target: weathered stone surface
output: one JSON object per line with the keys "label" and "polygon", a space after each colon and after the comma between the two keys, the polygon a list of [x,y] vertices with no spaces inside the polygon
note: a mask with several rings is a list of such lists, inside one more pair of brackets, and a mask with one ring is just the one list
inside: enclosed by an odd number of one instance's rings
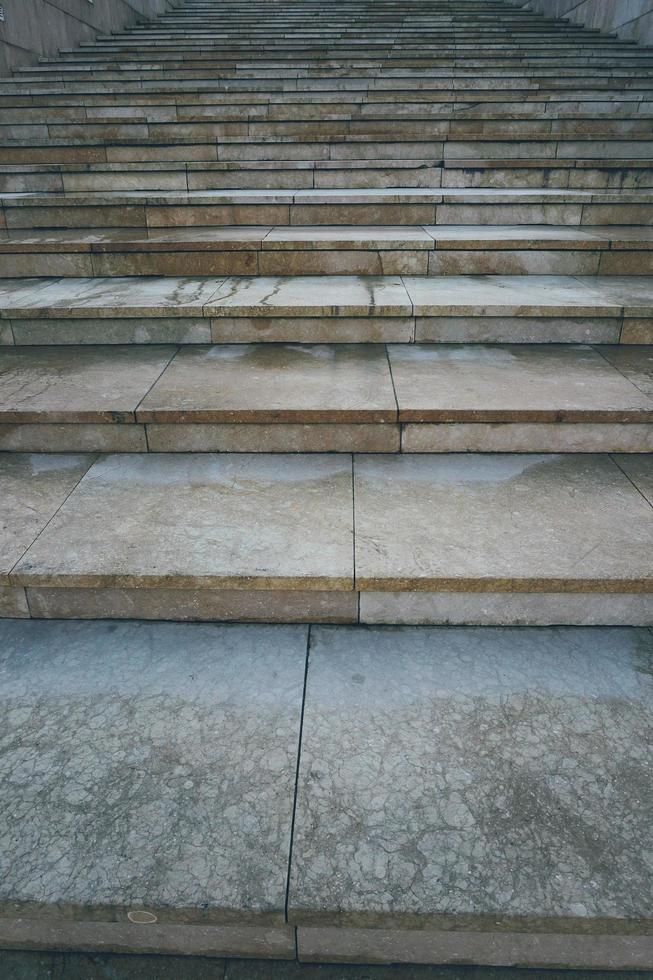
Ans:
{"label": "weathered stone surface", "polygon": [[9,423],[49,422],[54,423],[129,422],[134,420],[136,408],[176,353],[176,347],[114,346],[108,347],[66,347],[22,348],[0,352],[0,420]]}
{"label": "weathered stone surface", "polygon": [[137,588],[83,588],[32,588],[28,589],[29,611],[34,618],[57,619],[144,619],[151,620],[325,623],[352,623],[358,620],[358,594],[353,592],[286,590],[205,589],[201,590]]}
{"label": "weathered stone surface", "polygon": [[0,583],[5,579],[12,568],[55,514],[92,464],[95,457],[86,455],[47,456],[32,454],[5,454],[0,459],[0,498],[2,502],[2,516],[0,526]]}
{"label": "weathered stone surface", "polygon": [[356,457],[354,465],[356,524],[356,584],[362,590],[573,592],[651,592],[651,555],[653,544],[653,510],[609,457],[573,455],[416,456],[409,455]]}
{"label": "weathered stone surface", "polygon": [[610,362],[589,347],[545,345],[484,346],[468,345],[421,345],[393,345],[388,352],[397,399],[400,420],[408,422],[452,421],[481,422],[529,421],[534,422],[602,422],[653,421],[653,401],[647,397],[637,379],[646,370],[647,356],[638,349],[629,349],[630,382],[622,366],[616,371],[609,363],[620,364],[619,355],[608,355]]}
{"label": "weathered stone surface", "polygon": [[653,635],[646,629],[322,629],[312,630],[289,901],[290,921],[300,925],[469,930],[507,932],[645,934],[650,930],[651,886],[642,858],[653,808],[650,785],[651,747],[647,733],[653,721],[651,674]]}
{"label": "weathered stone surface", "polygon": [[[302,962],[392,963],[390,977],[408,980],[446,980],[452,965],[459,965],[458,975],[467,977],[466,967],[473,978],[500,978],[504,980],[519,980],[523,971],[501,968],[500,973],[468,966],[471,962],[488,967],[505,965],[547,970],[543,977],[564,980],[569,969],[634,971],[617,976],[637,980],[640,970],[649,970],[653,961],[650,938],[635,936],[536,935],[431,931],[300,927],[298,931],[298,952]],[[445,966],[435,974],[425,966],[401,969],[396,963],[436,964]],[[378,968],[368,967],[360,980],[373,980]],[[574,973],[577,978],[593,980],[595,973]],[[557,967],[561,968],[561,972],[549,972]],[[351,980],[359,980],[355,971]],[[599,974],[608,980],[610,974]]]}
{"label": "weathered stone surface", "polygon": [[649,455],[639,454],[631,457],[622,455],[615,456],[616,462],[637,489],[653,507],[653,456]]}
{"label": "weathered stone surface", "polygon": [[15,584],[74,587],[129,587],[350,590],[353,578],[351,460],[348,456],[220,455],[110,455],[100,459],[14,572]]}
{"label": "weathered stone surface", "polygon": [[182,350],[149,391],[138,408],[137,419],[143,422],[228,422],[263,423],[286,422],[323,423],[339,421],[346,423],[379,423],[396,421],[397,410],[388,360],[383,346],[373,345],[220,345]]}
{"label": "weathered stone surface", "polygon": [[128,913],[146,909],[161,922],[231,923],[245,925],[256,920],[282,926],[307,633],[305,628],[156,624],[47,623],[8,621],[0,623],[3,721],[0,766],[11,795],[0,819],[3,860],[0,906],[4,916],[127,922]]}
{"label": "weathered stone surface", "polygon": [[[237,423],[165,424],[153,423],[147,424],[147,442],[151,452],[299,452],[304,453],[327,452],[398,452],[400,448],[399,426],[395,424],[328,423],[318,424],[285,423],[280,424]],[[618,441],[610,446],[610,450],[629,450],[622,442]],[[2,427],[0,427],[0,445],[2,445]]]}
{"label": "weathered stone surface", "polygon": [[[128,922],[84,922],[63,919],[5,918],[0,919],[0,941],[4,948],[36,949],[123,953],[157,954],[209,957],[263,957],[280,960],[289,960],[295,958],[295,943],[294,930],[283,926],[257,925],[182,925],[171,922],[141,925]],[[107,980],[114,980],[114,976],[110,974]]]}
{"label": "weathered stone surface", "polygon": [[405,423],[402,427],[402,451],[407,453],[434,452],[526,452],[545,453],[568,452],[576,453],[583,452],[599,453],[624,452],[644,453],[653,451],[653,426],[649,423],[642,424],[612,423],[489,423],[445,422],[436,424],[422,423]]}
{"label": "weathered stone surface", "polygon": [[309,317],[328,316],[406,316],[412,314],[412,304],[400,277],[375,278],[307,277],[285,278],[260,277],[240,279],[232,278],[225,281],[217,290],[206,305],[206,314],[213,316],[261,317],[266,316]]}
{"label": "weathered stone surface", "polygon": [[[371,624],[426,625],[537,626],[565,625],[574,626],[653,626],[653,596],[649,593],[626,594],[537,592],[533,593],[451,592],[382,592],[366,591],[360,593],[360,622]],[[32,615],[36,614],[31,594],[34,590],[29,590]]]}

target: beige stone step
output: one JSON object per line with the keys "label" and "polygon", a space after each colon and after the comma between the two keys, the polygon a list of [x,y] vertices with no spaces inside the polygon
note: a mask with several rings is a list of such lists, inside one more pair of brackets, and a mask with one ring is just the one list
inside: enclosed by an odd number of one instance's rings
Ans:
{"label": "beige stone step", "polygon": [[47,228],[164,227],[268,224],[300,226],[311,225],[491,224],[618,225],[653,225],[653,191],[594,191],[573,189],[403,188],[387,189],[348,189],[252,191],[164,191],[154,194],[137,190],[112,193],[67,193],[63,195],[26,193],[0,194],[0,221],[8,229]]}
{"label": "beige stone step", "polygon": [[[395,157],[439,163],[443,161],[524,159],[538,161],[542,167],[546,162],[568,159],[628,161],[634,159],[650,162],[653,157],[653,140],[647,136],[626,138],[579,135],[572,138],[558,138],[549,135],[513,140],[508,137],[502,140],[494,134],[469,134],[463,137],[448,137],[438,133],[422,135],[424,127],[418,133],[375,135],[373,123],[371,133],[347,134],[337,129],[341,125],[334,122],[332,134],[302,132],[287,135],[261,134],[249,136],[244,133],[203,133],[197,136],[176,137],[174,124],[167,135],[137,138],[116,136],[108,139],[92,136],[60,137],[50,140],[36,137],[19,140],[4,140],[0,144],[0,163],[132,162],[190,160],[196,161],[291,160],[325,161],[391,159]],[[223,123],[215,127],[244,127],[241,123]]]}
{"label": "beige stone step", "polygon": [[652,624],[653,612],[651,565],[653,526],[650,456],[554,455],[361,455],[346,455],[186,454],[46,456],[8,453],[0,461],[2,493],[8,517],[2,531],[3,614],[53,618],[122,617],[353,621],[360,617],[365,622],[608,623]]}
{"label": "beige stone step", "polygon": [[645,275],[653,273],[653,228],[641,226],[496,226],[450,225],[346,227],[348,226],[243,226],[212,228],[137,228],[6,231],[0,233],[0,278],[55,275],[66,277],[154,275],[402,275],[511,274]]}
{"label": "beige stone step", "polygon": [[8,279],[0,282],[0,341],[6,345],[170,343],[351,342],[544,343],[653,344],[653,279],[645,277],[488,276],[381,277],[322,276],[258,277],[205,278],[201,277],[64,279]]}
{"label": "beige stone step", "polygon": [[351,345],[227,345],[184,347],[23,347],[0,353],[0,451],[96,451],[371,452],[515,451],[653,452],[653,347],[608,348],[539,346]]}
{"label": "beige stone step", "polygon": [[228,190],[369,189],[387,190],[411,187],[429,190],[448,188],[531,190],[650,191],[653,186],[653,165],[652,161],[514,160],[474,160],[446,161],[369,159],[333,161],[276,161],[254,160],[232,161],[168,161],[60,163],[0,163],[0,193],[56,192],[99,192]]}

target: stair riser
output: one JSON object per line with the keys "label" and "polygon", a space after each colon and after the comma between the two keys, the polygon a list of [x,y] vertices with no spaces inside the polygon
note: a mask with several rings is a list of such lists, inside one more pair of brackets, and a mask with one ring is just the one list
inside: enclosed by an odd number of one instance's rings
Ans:
{"label": "stair riser", "polygon": [[503,139],[511,133],[516,141],[547,136],[590,137],[596,140],[639,137],[651,140],[653,125],[649,119],[552,121],[544,119],[484,121],[480,120],[454,121],[431,119],[415,112],[415,118],[364,118],[306,119],[298,122],[289,111],[290,120],[278,119],[259,120],[245,115],[240,120],[233,111],[231,120],[158,123],[145,121],[99,123],[95,121],[47,123],[40,122],[18,123],[14,122],[0,123],[0,141],[117,140],[142,140],[165,143],[188,140],[212,140],[224,137],[248,137],[252,139],[294,137],[301,139],[320,137],[339,139],[362,136],[399,140],[404,139],[447,138],[448,143],[468,136]]}
{"label": "stair riser", "polygon": [[330,343],[486,343],[653,344],[653,317],[493,316],[478,315],[413,317],[369,316],[308,317],[304,316],[254,317],[155,317],[150,316],[103,319],[66,317],[61,319],[40,317],[0,320],[0,345],[33,345],[118,344],[295,343],[321,344]]}
{"label": "stair riser", "polygon": [[381,250],[356,248],[351,250],[286,250],[176,251],[154,252],[148,250],[106,253],[74,252],[6,252],[0,256],[0,278],[52,276],[60,277],[264,275],[269,276],[312,275],[534,275],[653,275],[653,252],[646,249],[632,251],[579,249],[525,250],[517,249],[489,250],[482,248],[472,250],[440,248],[436,251],[410,248]]}
{"label": "stair riser", "polygon": [[0,618],[71,619],[136,619],[155,620],[304,623],[343,623],[423,625],[535,626],[556,625],[614,625],[653,626],[653,602],[649,594],[633,594],[515,593],[409,593],[269,591],[115,588],[92,589],[0,586]]}
{"label": "stair riser", "polygon": [[0,147],[0,164],[156,162],[175,161],[313,161],[417,160],[439,164],[444,161],[455,166],[458,161],[535,161],[546,167],[559,159],[564,167],[566,161],[603,161],[607,159],[614,161],[649,160],[653,158],[653,140],[632,140],[586,139],[572,142],[540,141],[536,143],[486,140],[479,139],[474,142],[398,140],[394,143],[378,142],[373,139],[313,142],[290,138],[281,142],[244,141],[138,145],[121,144],[53,145],[24,146],[4,142]]}
{"label": "stair riser", "polygon": [[629,424],[622,421],[568,424],[562,423],[488,423],[470,422],[431,424],[290,423],[284,424],[208,423],[165,424],[61,422],[6,423],[0,413],[0,451],[50,453],[108,452],[113,453],[191,453],[203,452],[250,453],[456,453],[460,452],[489,453],[653,453],[653,424]]}
{"label": "stair riser", "polygon": [[396,204],[346,205],[334,204],[296,205],[270,204],[198,206],[139,206],[135,204],[89,207],[71,201],[59,207],[0,207],[0,225],[10,229],[31,229],[131,227],[136,228],[247,226],[254,225],[297,226],[347,226],[440,224],[445,225],[644,225],[653,225],[653,204],[524,204],[470,205]]}
{"label": "stair riser", "polygon": [[137,190],[164,191],[252,189],[259,190],[335,189],[340,188],[365,189],[404,187],[429,188],[458,188],[462,187],[536,189],[648,190],[653,187],[653,167],[630,168],[599,165],[595,168],[549,167],[545,169],[512,167],[506,168],[479,165],[461,168],[424,164],[407,165],[390,169],[370,162],[368,166],[338,169],[302,168],[265,170],[248,168],[246,163],[229,165],[227,169],[187,170],[180,164],[181,169],[67,172],[54,168],[52,172],[0,172],[0,193],[130,191]]}

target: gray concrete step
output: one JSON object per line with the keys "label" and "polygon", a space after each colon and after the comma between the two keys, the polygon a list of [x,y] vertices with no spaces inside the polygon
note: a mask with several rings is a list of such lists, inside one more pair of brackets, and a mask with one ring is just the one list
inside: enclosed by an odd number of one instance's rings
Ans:
{"label": "gray concrete step", "polygon": [[[14,860],[0,887],[2,945],[168,953],[326,961],[469,963],[649,969],[647,884],[639,857],[648,808],[651,705],[650,671],[653,637],[646,629],[409,629],[203,624],[0,622],[0,698],[7,731],[0,748],[0,771],[14,789],[0,817],[0,838],[9,841]],[[274,974],[244,961],[232,978],[304,976],[289,964]],[[23,772],[38,772],[38,793]],[[207,959],[202,976],[219,977]],[[350,977],[334,966],[324,976]],[[513,866],[508,870],[503,853],[509,845]]]}

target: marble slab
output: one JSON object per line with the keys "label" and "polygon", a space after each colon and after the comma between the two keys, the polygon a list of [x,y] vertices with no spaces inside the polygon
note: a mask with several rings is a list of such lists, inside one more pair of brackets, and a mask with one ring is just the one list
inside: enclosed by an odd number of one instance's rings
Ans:
{"label": "marble slab", "polygon": [[299,455],[130,454],[101,457],[16,568],[13,584],[91,588],[107,587],[348,590],[353,588],[352,471],[350,456]]}
{"label": "marble slab", "polygon": [[6,578],[10,571],[57,511],[94,461],[95,457],[91,455],[52,455],[3,453],[0,457],[0,498],[2,505],[0,516],[0,581]]}
{"label": "marble slab", "polygon": [[649,397],[653,399],[653,345],[630,345],[621,347],[601,347],[597,349],[610,364],[639,389]]}
{"label": "marble slab", "polygon": [[[593,285],[598,280],[587,278],[581,281],[571,276],[543,276],[539,275],[521,276],[454,275],[438,277],[404,277],[403,282],[414,305],[414,311],[417,316],[451,315],[502,316],[583,316],[614,317],[620,315],[623,306],[621,293],[617,300],[601,295]],[[648,280],[648,288],[653,296],[653,280]]]}
{"label": "marble slab", "polygon": [[311,634],[289,898],[289,922],[302,926],[379,927],[387,929],[579,934],[651,936],[651,884],[642,850],[650,839],[652,748],[647,733],[653,721],[653,634],[643,628],[315,628]]}
{"label": "marble slab", "polygon": [[582,286],[594,290],[601,297],[603,302],[616,303],[622,307],[628,316],[635,317],[653,316],[653,280],[646,276],[637,277],[625,276],[602,276],[598,278],[581,277],[577,280]]}
{"label": "marble slab", "polygon": [[51,282],[47,287],[39,286],[40,280],[17,280],[25,285],[13,293],[7,292],[5,283],[0,284],[0,308],[13,318],[40,316],[106,318],[116,317],[187,316],[201,316],[203,305],[211,298],[223,281],[219,278],[185,278],[181,277],[123,278],[116,277],[111,279],[70,279]]}
{"label": "marble slab", "polygon": [[414,455],[355,457],[356,586],[360,590],[389,591],[649,592],[653,590],[653,509],[608,455]]}
{"label": "marble slab", "polygon": [[631,455],[615,455],[614,460],[627,476],[634,486],[653,507],[653,453]]}
{"label": "marble slab", "polygon": [[91,423],[96,422],[117,423],[134,421],[136,408],[167,366],[176,352],[176,346],[106,346],[24,347],[0,351],[0,421],[4,423]]}
{"label": "marble slab", "polygon": [[181,922],[283,925],[286,884],[307,637],[306,627],[246,627],[203,624],[3,621],[0,625],[0,710],[4,716],[0,741],[0,773],[12,789],[0,816],[1,911],[3,916],[130,923],[129,917],[144,911],[161,923]]}
{"label": "marble slab", "polygon": [[629,349],[629,362],[634,376],[632,384],[621,370],[611,367],[619,353],[605,357],[588,347],[568,345],[419,345],[389,345],[388,352],[401,422],[508,422],[517,421],[542,422],[604,422],[653,421],[653,402],[636,384],[636,378],[648,365],[646,355],[633,348]]}
{"label": "marble slab", "polygon": [[260,317],[265,316],[309,317],[328,316],[411,316],[412,305],[400,276],[373,277],[324,276],[229,278],[219,287],[206,305],[205,314],[212,316]]}
{"label": "marble slab", "polygon": [[263,423],[394,422],[397,412],[392,381],[385,349],[382,345],[222,345],[182,349],[144,398],[137,411],[137,420],[144,422],[228,422]]}

